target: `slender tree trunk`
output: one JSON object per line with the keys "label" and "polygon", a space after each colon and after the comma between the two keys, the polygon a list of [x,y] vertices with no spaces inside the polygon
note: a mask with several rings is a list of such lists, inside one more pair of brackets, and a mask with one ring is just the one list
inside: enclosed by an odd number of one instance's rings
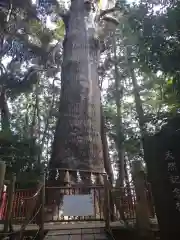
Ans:
{"label": "slender tree trunk", "polygon": [[104,164],[106,172],[109,178],[111,184],[113,184],[114,178],[112,166],[110,160],[108,145],[107,139],[105,126],[105,122],[103,112],[102,106],[101,108],[101,135],[103,150]]}
{"label": "slender tree trunk", "polygon": [[[123,90],[122,85],[120,82],[120,80],[118,68],[118,63],[116,51],[117,51],[116,38],[114,33],[113,40],[113,49],[114,57],[115,83],[115,91],[116,111],[116,132],[117,136],[116,141],[116,147],[118,155],[118,178],[116,181],[116,187],[119,190],[115,193],[116,197],[121,197],[122,200],[124,196],[124,182],[125,178],[124,165],[124,158],[125,153],[123,141],[124,141],[123,136],[122,118],[121,109],[121,103],[123,94]],[[115,200],[115,203],[120,215],[123,221],[124,220],[125,221],[124,209],[123,208],[122,202],[118,201]]]}
{"label": "slender tree trunk", "polygon": [[[114,180],[114,178],[112,166],[110,160],[108,145],[106,133],[105,126],[105,122],[103,112],[102,105],[101,107],[101,135],[103,148],[104,164],[107,175],[108,175],[111,186],[113,186]],[[112,191],[110,191],[110,206],[111,212],[110,216],[112,221],[113,221],[115,216],[114,209],[114,203],[113,198]]]}
{"label": "slender tree trunk", "polygon": [[1,127],[3,132],[7,131],[10,132],[10,127],[9,112],[6,96],[5,89],[3,89],[1,90],[0,101],[1,117]]}
{"label": "slender tree trunk", "polygon": [[131,187],[128,175],[128,169],[127,167],[128,163],[127,165],[128,160],[128,156],[126,156],[124,160],[124,165],[125,163],[124,167],[125,175],[125,182],[126,188],[128,199],[128,204],[132,209],[133,203],[132,194]]}
{"label": "slender tree trunk", "polygon": [[125,186],[124,185],[124,175],[125,177],[124,170],[124,153],[123,140],[122,121],[121,106],[122,96],[123,91],[122,87],[120,83],[120,79],[118,69],[118,63],[116,51],[117,51],[116,40],[115,34],[114,33],[113,40],[113,48],[114,58],[115,82],[115,93],[116,109],[117,113],[116,114],[116,129],[117,139],[116,143],[118,155],[118,171],[119,169],[118,185],[121,187]]}
{"label": "slender tree trunk", "polygon": [[131,51],[129,47],[126,48],[127,59],[127,63],[129,71],[129,76],[130,76],[132,80],[133,90],[135,101],[136,110],[138,118],[140,130],[142,138],[143,138],[146,132],[145,127],[145,118],[143,109],[142,104],[141,97],[140,99],[139,87],[137,81],[137,80],[133,66],[133,63],[131,57]]}

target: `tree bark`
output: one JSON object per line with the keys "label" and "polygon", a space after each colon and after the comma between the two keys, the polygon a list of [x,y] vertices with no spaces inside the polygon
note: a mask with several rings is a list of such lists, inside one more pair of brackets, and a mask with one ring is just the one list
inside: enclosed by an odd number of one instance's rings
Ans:
{"label": "tree bark", "polygon": [[[98,84],[98,75],[97,70],[99,58],[99,48],[97,40],[94,37],[95,33],[94,20],[92,12],[88,10],[83,0],[76,0],[71,3],[68,20],[66,24],[66,35],[64,41],[64,48],[61,80],[62,84],[61,89],[60,106],[59,110],[60,116],[57,123],[50,163],[50,168],[61,168],[80,169],[102,171],[104,170],[103,154],[101,136],[101,128],[100,123],[101,119],[100,106],[100,90]],[[76,176],[73,177],[72,181],[76,181]]]}
{"label": "tree bark", "polygon": [[135,101],[136,110],[139,121],[139,125],[142,138],[144,137],[145,133],[145,118],[143,109],[142,104],[141,97],[140,99],[139,87],[137,82],[137,78],[136,78],[131,57],[131,50],[127,47],[126,46],[127,54],[127,63],[129,71],[129,74],[132,80],[133,90]]}
{"label": "tree bark", "polygon": [[125,155],[123,144],[123,135],[121,109],[121,102],[123,94],[123,90],[120,81],[118,69],[118,62],[116,52],[117,51],[116,40],[115,34],[114,33],[113,40],[113,48],[114,58],[115,82],[115,92],[116,110],[116,127],[117,139],[116,144],[118,156],[118,172],[119,170],[118,183],[120,187],[123,187],[124,185],[124,179],[125,175],[124,170],[124,153]]}
{"label": "tree bark", "polygon": [[[114,178],[112,166],[110,160],[108,145],[107,139],[105,126],[105,122],[103,112],[102,105],[101,108],[101,135],[103,148],[103,152],[104,162],[105,170],[109,178],[109,183],[110,181],[111,186],[113,186],[114,180]],[[115,216],[114,209],[114,203],[112,193],[112,191],[111,190],[109,196],[110,210],[111,208],[110,217],[113,222]]]}
{"label": "tree bark", "polygon": [[113,184],[114,178],[112,166],[110,160],[108,145],[107,139],[105,126],[105,122],[103,112],[102,105],[101,108],[101,136],[103,149],[104,165],[106,172],[109,178],[111,184]]}
{"label": "tree bark", "polygon": [[[125,152],[124,145],[123,140],[124,142],[123,135],[123,123],[122,125],[121,103],[123,95],[123,90],[122,85],[120,81],[118,69],[118,63],[116,51],[117,51],[116,38],[114,33],[113,40],[113,47],[114,59],[114,63],[115,77],[114,75],[115,81],[115,92],[116,112],[116,132],[117,136],[116,141],[116,147],[118,155],[118,177],[116,181],[116,190],[118,187],[118,189],[117,193],[116,191],[115,194],[117,199],[118,195],[122,198],[124,197],[124,183],[125,177],[124,164]],[[125,221],[124,209],[122,204],[116,200],[115,201],[116,207],[120,214],[121,218]]]}
{"label": "tree bark", "polygon": [[9,110],[7,102],[5,89],[3,89],[1,90],[0,101],[1,117],[1,125],[3,133],[5,131],[11,132],[10,131],[10,127],[9,114]]}

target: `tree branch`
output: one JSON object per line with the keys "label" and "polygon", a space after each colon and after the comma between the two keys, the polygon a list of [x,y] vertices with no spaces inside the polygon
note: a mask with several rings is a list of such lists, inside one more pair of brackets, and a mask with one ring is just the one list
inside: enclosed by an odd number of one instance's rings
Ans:
{"label": "tree branch", "polygon": [[116,18],[108,16],[106,16],[102,19],[107,22],[111,22],[115,24],[116,25],[120,24],[119,23],[119,22]]}
{"label": "tree branch", "polygon": [[99,17],[98,21],[99,20],[105,16],[107,14],[112,13],[116,11],[119,11],[119,8],[115,7],[112,8],[104,10],[100,13]]}

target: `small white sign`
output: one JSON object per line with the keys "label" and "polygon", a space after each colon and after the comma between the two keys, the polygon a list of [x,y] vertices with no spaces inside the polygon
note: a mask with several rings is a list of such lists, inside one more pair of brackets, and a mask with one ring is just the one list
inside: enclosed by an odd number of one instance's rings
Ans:
{"label": "small white sign", "polygon": [[91,194],[87,194],[85,195],[66,195],[64,196],[63,205],[63,215],[66,216],[90,216],[94,215],[94,210],[93,197]]}

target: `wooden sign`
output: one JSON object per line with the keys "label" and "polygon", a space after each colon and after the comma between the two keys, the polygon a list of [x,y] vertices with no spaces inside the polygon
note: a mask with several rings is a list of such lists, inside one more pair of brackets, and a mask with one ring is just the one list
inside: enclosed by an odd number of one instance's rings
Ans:
{"label": "wooden sign", "polygon": [[63,213],[64,216],[93,216],[94,214],[93,198],[92,194],[86,194],[84,195],[66,195],[64,196]]}

